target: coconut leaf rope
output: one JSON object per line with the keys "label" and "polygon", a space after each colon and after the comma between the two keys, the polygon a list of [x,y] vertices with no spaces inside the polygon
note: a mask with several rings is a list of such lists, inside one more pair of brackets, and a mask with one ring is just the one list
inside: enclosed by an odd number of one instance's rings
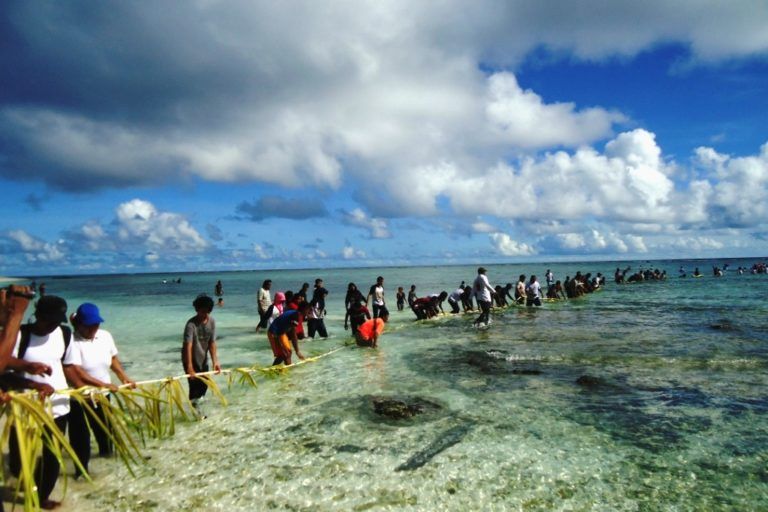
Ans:
{"label": "coconut leaf rope", "polygon": [[64,435],[55,424],[50,407],[38,399],[35,394],[9,392],[5,396],[1,414],[5,421],[2,431],[0,442],[5,446],[13,435],[18,448],[19,460],[19,471],[15,494],[23,493],[25,510],[38,510],[40,506],[34,475],[44,446],[63,464],[63,453],[67,453],[79,470],[85,473],[84,469]]}
{"label": "coconut leaf rope", "polygon": [[[194,419],[193,408],[182,383],[191,376],[187,374],[138,382],[134,385],[120,385],[116,392],[105,393],[103,388],[86,387],[56,391],[56,395],[66,395],[81,405],[86,412],[86,420],[90,426],[98,426],[106,432],[113,444],[116,456],[124,463],[131,474],[135,475],[133,467],[145,462],[141,452],[147,437],[161,439],[175,435],[176,422]],[[90,481],[89,476],[66,438],[57,427],[52,416],[49,401],[41,401],[36,391],[15,392],[5,394],[5,402],[0,405],[0,416],[4,418],[0,442],[7,446],[10,436],[14,435],[19,448],[20,464],[16,494],[24,495],[24,510],[39,510],[40,506],[34,478],[37,463],[44,447],[49,449],[64,467],[64,453],[72,460],[76,468]],[[276,377],[297,367],[329,356],[346,347],[342,345],[316,356],[311,356],[290,365],[244,367],[197,373],[194,377],[204,382],[219,401],[226,406],[227,401],[215,380],[215,376],[228,376],[228,387],[235,383],[257,388],[256,376]],[[103,421],[96,412],[97,408],[101,410]]]}

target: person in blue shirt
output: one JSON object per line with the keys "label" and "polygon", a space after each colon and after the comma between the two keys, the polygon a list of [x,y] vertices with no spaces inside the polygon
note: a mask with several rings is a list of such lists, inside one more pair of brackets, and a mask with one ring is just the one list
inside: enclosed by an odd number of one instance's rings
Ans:
{"label": "person in blue shirt", "polygon": [[302,303],[298,309],[289,309],[284,312],[274,320],[268,329],[267,333],[274,356],[273,366],[281,363],[291,365],[292,347],[299,359],[303,360],[304,358],[300,351],[296,332],[296,328],[311,307],[309,303]]}

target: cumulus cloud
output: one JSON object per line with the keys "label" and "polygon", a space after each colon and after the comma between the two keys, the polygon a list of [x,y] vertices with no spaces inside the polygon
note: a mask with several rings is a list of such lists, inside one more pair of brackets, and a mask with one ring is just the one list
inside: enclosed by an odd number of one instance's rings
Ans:
{"label": "cumulus cloud", "polygon": [[517,166],[502,162],[488,170],[484,175],[454,179],[444,193],[457,213],[472,215],[492,214],[502,218],[525,219],[564,219],[593,218],[639,222],[673,221],[673,210],[670,206],[673,198],[674,184],[668,176],[672,171],[662,159],[653,134],[643,129],[637,129],[620,135],[607,143],[604,155],[589,147],[581,147],[572,154],[562,151],[546,154],[540,159],[526,158]]}
{"label": "cumulus cloud", "polygon": [[295,198],[266,195],[252,202],[244,201],[240,203],[236,206],[236,213],[249,220],[256,222],[272,217],[302,220],[303,219],[328,216],[328,212],[324,204],[320,199],[315,197],[305,198]]}
{"label": "cumulus cloud", "polygon": [[46,263],[56,262],[61,260],[66,256],[60,243],[50,243],[42,240],[29,234],[23,230],[11,230],[5,234],[6,241],[13,242],[29,263],[37,262]]}
{"label": "cumulus cloud", "polygon": [[[187,184],[202,180],[231,183],[263,182],[289,188],[351,191],[362,207],[342,212],[342,223],[365,230],[373,238],[391,238],[389,217],[450,215],[466,234],[487,233],[501,254],[524,255],[536,250],[644,252],[648,242],[637,234],[653,224],[691,232],[709,227],[756,227],[768,212],[768,145],[757,155],[736,158],[705,147],[696,149],[691,182],[675,185],[678,167],[666,157],[649,129],[626,130],[627,115],[599,105],[583,105],[534,90],[513,70],[533,49],[567,59],[599,60],[632,55],[666,44],[685,46],[693,63],[767,54],[768,12],[748,1],[691,3],[654,0],[641,3],[586,1],[576,10],[570,2],[479,1],[471,10],[456,0],[416,5],[401,0],[357,4],[304,1],[279,3],[242,1],[226,4],[172,2],[146,16],[147,3],[82,6],[76,3],[12,3],[2,24],[8,43],[0,48],[0,62],[15,75],[0,91],[0,174],[10,180],[38,180],[60,189],[82,192],[99,188]],[[113,225],[95,221],[64,233],[65,243],[24,240],[20,234],[3,242],[31,253],[61,259],[77,240],[91,250],[118,249],[155,264],[170,253],[203,254],[214,249],[182,214],[162,211],[140,199],[119,205]],[[328,216],[324,203],[301,190],[307,199],[266,196],[238,204],[236,214],[255,222],[274,217],[301,219]],[[259,244],[243,253],[260,259],[294,256]],[[621,224],[622,229],[575,229],[571,221],[583,226]],[[221,242],[224,233],[209,225],[208,239]],[[512,222],[536,230],[504,233]],[[25,202],[36,209],[44,196],[30,195]],[[314,251],[296,257],[326,257]]]}
{"label": "cumulus cloud", "polygon": [[362,209],[356,208],[350,212],[342,211],[342,222],[347,225],[362,228],[368,230],[370,237],[380,239],[393,237],[389,229],[388,223],[385,219],[372,217],[368,216]]}
{"label": "cumulus cloud", "polygon": [[509,234],[496,232],[489,235],[491,241],[497,252],[505,256],[529,256],[535,254],[536,252],[534,248],[525,243],[519,242],[512,239]]}
{"label": "cumulus cloud", "polygon": [[152,203],[139,199],[135,199],[119,205],[116,209],[117,233],[120,240],[125,243],[138,243],[154,249],[161,249],[165,251],[192,252],[199,252],[209,247],[208,243],[194,228],[184,216],[169,212],[159,212]]}
{"label": "cumulus cloud", "polygon": [[343,259],[347,260],[362,259],[366,257],[366,252],[358,249],[355,249],[352,245],[347,245],[342,248],[341,254]]}
{"label": "cumulus cloud", "polygon": [[690,253],[692,251],[696,253],[722,249],[724,246],[723,242],[717,240],[711,237],[703,236],[697,237],[688,236],[684,237],[680,237],[673,240],[669,241],[668,246],[678,250]]}
{"label": "cumulus cloud", "polygon": [[542,148],[562,145],[567,146],[575,146],[591,142],[611,134],[613,124],[627,120],[624,115],[599,108],[591,108],[577,112],[574,103],[563,103],[545,104],[540,96],[530,90],[521,89],[514,75],[508,72],[493,74],[489,79],[489,97],[486,109],[487,115],[494,127],[499,130],[506,141],[515,146],[526,148]]}
{"label": "cumulus cloud", "polygon": [[[385,170],[406,181],[415,198],[402,204],[407,211],[430,210],[434,194],[426,180],[406,179],[420,168],[443,172],[445,161],[466,173],[483,167],[489,158],[500,158],[512,147],[529,148],[590,143],[608,135],[624,115],[597,107],[547,102],[537,92],[522,88],[513,73],[501,72],[487,78],[477,67],[480,62],[498,68],[516,65],[533,49],[544,48],[589,60],[639,53],[664,41],[689,45],[696,59],[715,59],[764,53],[768,47],[768,14],[750,2],[669,3],[658,0],[636,5],[593,0],[579,6],[579,16],[569,2],[537,3],[482,0],[470,12],[457,0],[419,5],[397,1],[354,5],[338,2],[231,2],[223,9],[212,3],[171,3],[147,16],[145,3],[84,7],[79,4],[53,3],[43,6],[20,2],[9,6],[4,29],[13,43],[0,48],[0,62],[15,73],[0,95],[0,172],[12,179],[42,179],[55,186],[72,190],[162,183],[194,176],[222,182],[256,181],[294,187],[313,186],[340,187],[348,178],[364,184]],[[398,190],[380,179],[377,184],[396,197]],[[96,89],[110,94],[83,94]]]}

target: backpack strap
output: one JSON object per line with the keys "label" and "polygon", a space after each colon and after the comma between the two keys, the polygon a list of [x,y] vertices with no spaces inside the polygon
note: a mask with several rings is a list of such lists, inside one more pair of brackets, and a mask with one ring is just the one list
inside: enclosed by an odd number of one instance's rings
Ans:
{"label": "backpack strap", "polygon": [[[30,343],[32,324],[23,324],[20,328],[21,336],[17,358],[22,360]],[[66,353],[72,338],[72,332],[69,326],[65,325],[61,325],[60,328],[62,331],[64,343],[64,352],[62,355],[62,362]]]}
{"label": "backpack strap", "polygon": [[20,326],[20,331],[21,335],[17,357],[19,359],[23,359],[30,342],[31,330],[31,324],[24,324]]}

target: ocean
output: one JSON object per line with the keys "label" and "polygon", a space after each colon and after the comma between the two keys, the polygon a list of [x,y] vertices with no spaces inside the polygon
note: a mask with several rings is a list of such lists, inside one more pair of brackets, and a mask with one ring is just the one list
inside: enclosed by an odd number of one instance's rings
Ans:
{"label": "ocean", "polygon": [[[731,259],[724,277],[713,277],[711,267],[724,261],[694,260],[485,265],[492,284],[515,283],[519,274],[537,274],[542,284],[547,267],[561,280],[577,271],[605,274],[605,289],[581,299],[494,312],[489,329],[473,328],[473,315],[446,316],[417,323],[411,311],[396,312],[395,289],[415,284],[420,295],[453,289],[476,276],[476,266],[448,266],[88,276],[44,278],[48,294],[64,296],[73,311],[81,301],[97,303],[116,341],[127,372],[135,381],[181,374],[180,349],[184,324],[194,313],[191,303],[200,292],[212,295],[217,279],[223,281],[225,306],[215,309],[221,363],[225,368],[272,364],[272,355],[264,332],[257,334],[256,294],[264,278],[273,279],[273,291],[298,290],[302,282],[326,281],[329,339],[301,343],[305,355],[319,355],[345,345],[333,354],[270,379],[257,376],[258,388],[221,385],[230,404],[223,406],[208,394],[206,420],[181,424],[174,438],[148,441],[143,453],[149,458],[133,478],[119,461],[95,458],[91,463],[94,484],[69,481],[64,509],[83,511],[232,510],[768,510],[768,376],[767,275],[737,274],[737,266],[751,266],[757,259]],[[343,328],[343,300],[348,282],[355,282],[364,294],[379,275],[384,276],[391,321],[376,350],[356,348]],[[668,280],[622,285],[612,283],[615,267],[666,269]],[[399,420],[382,417],[375,409],[390,398],[411,404],[418,415]],[[700,268],[705,277],[679,279],[679,266]]]}

